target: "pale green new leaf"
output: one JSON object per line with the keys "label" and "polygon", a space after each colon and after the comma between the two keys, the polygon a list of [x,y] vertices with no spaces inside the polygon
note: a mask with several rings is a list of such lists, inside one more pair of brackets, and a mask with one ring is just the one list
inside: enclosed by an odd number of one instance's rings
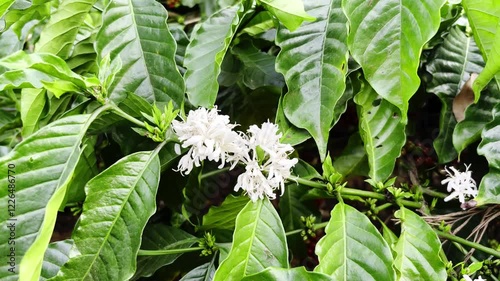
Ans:
{"label": "pale green new leaf", "polygon": [[113,101],[119,102],[124,99],[127,93],[134,93],[144,98],[151,103],[156,102],[160,107],[172,100],[177,108],[184,102],[184,83],[175,63],[175,55],[176,43],[167,26],[167,12],[161,4],[153,0],[119,0],[110,2],[102,16],[103,22],[96,39],[96,49],[98,56],[98,61],[109,55],[113,65],[118,59],[122,67],[115,76],[113,83],[107,89]]}
{"label": "pale green new leaf", "polygon": [[39,126],[38,122],[42,117],[43,110],[46,102],[46,90],[40,89],[24,88],[21,92],[21,106],[20,111],[21,115],[21,119],[23,123],[22,132],[22,136],[26,137],[30,135],[37,130],[38,130]]}
{"label": "pale green new leaf", "polygon": [[439,281],[443,281],[447,280],[447,276],[445,264],[441,260],[439,256],[441,249],[441,244],[437,235],[427,223],[418,215],[403,207],[394,214],[402,221],[401,228],[402,228],[400,237],[394,248],[396,255],[394,262],[394,266],[398,274],[397,281],[426,281],[430,280]]}
{"label": "pale green new leaf", "polygon": [[133,276],[136,269],[136,258],[141,242],[141,235],[148,220],[156,209],[155,199],[160,175],[160,165],[156,149],[152,152],[138,152],[124,157],[87,183],[86,190],[87,196],[83,206],[83,210],[76,228],[72,235],[76,247],[81,254],[70,259],[61,269],[57,276],[50,280],[85,280],[97,278],[101,280],[126,280]]}
{"label": "pale green new leaf", "polygon": [[485,156],[489,164],[490,172],[483,177],[480,184],[478,195],[475,199],[480,205],[487,204],[500,204],[500,185],[498,184],[500,181],[500,106],[498,103],[494,111],[494,119],[486,125],[482,132],[482,140],[478,148],[478,153]]}
{"label": "pale green new leaf", "polygon": [[186,68],[186,72],[184,76],[186,85],[186,90],[190,103],[195,106],[212,107],[215,103],[219,87],[217,79],[221,71],[221,65],[227,51],[234,35],[245,13],[246,9],[242,3],[237,4],[223,9],[215,13],[205,21],[195,27],[191,35],[191,40],[186,50],[184,64]]}
{"label": "pale green new leaf", "polygon": [[55,242],[49,244],[46,251],[44,255],[40,280],[46,280],[54,276],[58,273],[60,269],[66,262],[70,257],[70,251],[72,250],[74,243],[71,239],[64,240]]}
{"label": "pale green new leaf", "polygon": [[318,256],[319,264],[314,270],[331,276],[333,280],[339,281],[343,280],[347,281],[354,280],[388,280],[395,280],[395,273],[392,267],[393,257],[389,246],[382,236],[366,216],[350,206],[340,201],[334,208],[331,213],[331,217],[329,222],[325,229],[326,235],[317,242],[315,252]]}
{"label": "pale green new leaf", "polygon": [[303,267],[290,268],[290,269],[271,267],[259,273],[248,276],[242,279],[242,281],[269,281],[284,280],[317,281],[331,281],[335,280],[326,275],[321,273],[308,271]]}
{"label": "pale green new leaf", "polygon": [[76,1],[72,0],[62,0],[56,11],[52,13],[50,18],[40,34],[40,38],[35,47],[35,51],[40,53],[44,52],[54,54],[66,60],[71,54],[74,42],[78,34],[79,29],[82,25],[86,16],[90,11],[96,0],[80,0]]}
{"label": "pale green new leaf", "polygon": [[321,159],[326,156],[329,131],[336,114],[335,109],[346,87],[345,80],[347,57],[347,48],[346,44],[347,32],[347,20],[343,13],[340,0],[324,0],[320,1],[306,1],[306,11],[316,18],[315,22],[305,23],[293,32],[281,27],[278,32],[275,42],[282,48],[276,60],[276,71],[283,73],[289,91],[283,98],[283,107],[286,118],[294,125],[307,130],[316,141]]}
{"label": "pale green new leaf", "polygon": [[421,84],[417,72],[420,62],[420,53],[425,43],[434,36],[440,26],[440,9],[446,0],[422,0],[418,1],[410,0],[343,0],[342,5],[350,23],[350,33],[348,39],[349,50],[356,61],[361,65],[366,79],[379,95],[400,109],[403,123],[407,123],[408,102]]}
{"label": "pale green new leaf", "polygon": [[29,22],[36,21],[40,21],[44,19],[50,15],[51,1],[49,0],[36,0],[32,1],[16,1],[5,14],[3,18],[0,21],[0,28],[5,30],[10,28],[10,30],[14,31],[19,38],[22,36],[22,30]]}
{"label": "pale green new leaf", "polygon": [[440,163],[450,162],[457,157],[457,153],[453,145],[453,131],[457,123],[452,111],[453,100],[470,77],[470,73],[480,73],[485,65],[480,52],[473,39],[469,37],[456,25],[445,38],[443,44],[437,49],[435,57],[431,60],[427,67],[428,72],[432,74],[432,79],[427,87],[427,91],[432,92],[439,97],[443,105],[441,110],[439,134],[433,144],[439,159]]}
{"label": "pale green new leaf", "polygon": [[[498,54],[499,50],[498,43],[500,39],[499,30],[500,32],[500,4],[495,0],[464,0],[462,4],[465,10],[467,17],[472,28],[475,40],[483,55],[484,59],[491,70],[486,69],[482,77],[478,77],[478,78],[473,85],[475,96],[475,102],[477,102],[480,96],[480,92],[486,85],[489,80],[495,76],[494,69],[498,67]],[[500,88],[500,75],[496,75],[494,79],[498,88]],[[493,58],[493,63],[488,61]]]}
{"label": "pale green new leaf", "polygon": [[15,1],[16,0],[6,0],[1,3],[0,4],[0,18],[3,17],[9,8]]}
{"label": "pale green new leaf", "polygon": [[[81,153],[81,143],[87,129],[93,121],[103,110],[99,110],[91,115],[77,115],[62,119],[52,123],[25,139],[19,144],[6,156],[0,160],[2,174],[0,182],[3,186],[8,187],[7,169],[9,164],[15,165],[14,176],[23,180],[17,180],[15,186],[16,208],[14,213],[3,212],[0,215],[0,225],[4,230],[10,219],[16,219],[16,256],[26,280],[38,279],[42,263],[43,255],[52,234],[58,209],[64,198],[67,186],[70,180]],[[18,270],[13,274],[7,271],[8,264],[4,263],[0,267],[0,280],[18,280]],[[0,191],[0,208],[8,211],[8,189],[3,187]],[[7,242],[8,236],[4,235],[0,237],[0,252],[7,253],[9,246]],[[36,200],[33,200],[33,194],[36,194]]]}
{"label": "pale green new leaf", "polygon": [[249,201],[236,218],[236,226],[233,238],[233,243],[228,257],[222,262],[217,270],[213,280],[216,281],[224,281],[241,280],[244,276],[260,272],[266,268],[272,266],[288,268],[288,251],[284,229],[280,219],[274,207],[269,200],[266,198],[255,202]]}
{"label": "pale green new leaf", "polygon": [[265,9],[278,18],[279,21],[291,31],[295,30],[301,25],[303,21],[313,21],[317,18],[308,14],[304,9],[303,0],[258,0],[259,4],[264,6]]}
{"label": "pale green new leaf", "polygon": [[216,228],[219,229],[226,229],[233,230],[235,226],[235,220],[238,214],[248,202],[249,198],[246,196],[237,196],[229,195],[223,202],[220,206],[215,206],[210,208],[207,214],[204,215],[202,225],[198,228],[201,230]]}
{"label": "pale green new leaf", "polygon": [[384,181],[390,176],[393,171],[396,162],[396,158],[399,157],[402,148],[406,141],[405,126],[399,113],[398,108],[377,94],[369,84],[365,83],[360,91],[353,99],[358,106],[359,126],[361,138],[362,138],[370,167],[369,177],[377,182]]}

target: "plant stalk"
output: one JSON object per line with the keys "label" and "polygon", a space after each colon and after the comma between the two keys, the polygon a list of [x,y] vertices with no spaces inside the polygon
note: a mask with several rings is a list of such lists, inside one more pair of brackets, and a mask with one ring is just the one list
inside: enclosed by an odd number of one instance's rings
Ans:
{"label": "plant stalk", "polygon": [[191,252],[199,251],[205,249],[202,247],[194,247],[190,248],[173,249],[169,250],[139,250],[138,255],[139,256],[158,256],[163,255],[180,254],[184,253]]}
{"label": "plant stalk", "polygon": [[481,251],[485,253],[497,257],[495,258],[500,258],[500,252],[493,249],[485,246],[465,239],[446,232],[444,232],[437,230],[433,230],[441,237],[447,239],[451,241],[460,243],[460,244],[474,248]]}

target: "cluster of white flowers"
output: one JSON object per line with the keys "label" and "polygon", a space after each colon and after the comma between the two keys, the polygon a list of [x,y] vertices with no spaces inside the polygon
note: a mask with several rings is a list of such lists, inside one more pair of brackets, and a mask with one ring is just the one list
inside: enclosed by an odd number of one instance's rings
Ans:
{"label": "cluster of white flowers", "polygon": [[459,172],[455,167],[450,167],[452,172],[445,167],[448,177],[441,182],[443,185],[447,183],[447,190],[452,193],[443,200],[446,202],[457,197],[461,203],[465,203],[465,198],[470,197],[475,198],[478,192],[477,190],[476,183],[471,176],[471,171],[469,171],[470,166],[465,165],[467,171],[463,172]]}
{"label": "cluster of white flowers", "polygon": [[463,275],[463,278],[467,281],[488,281],[485,279],[483,279],[480,275],[479,278],[473,279],[467,275]]}
{"label": "cluster of white flowers", "polygon": [[278,128],[275,124],[268,122],[263,123],[261,128],[252,124],[248,130],[248,135],[233,130],[236,125],[229,123],[229,117],[225,115],[219,115],[216,107],[210,110],[200,108],[189,113],[185,121],[172,121],[172,128],[182,143],[182,147],[189,148],[187,154],[182,157],[177,170],[184,174],[189,174],[194,166],[199,167],[202,161],[207,159],[211,161],[221,161],[220,169],[227,163],[231,163],[231,170],[238,163],[243,163],[246,171],[238,177],[235,191],[244,190],[254,202],[266,196],[271,199],[275,198],[274,190],[279,189],[284,193],[284,182],[290,175],[290,169],[299,161],[295,159],[288,159],[289,154],[294,151],[292,145],[280,143],[281,134],[278,133]]}

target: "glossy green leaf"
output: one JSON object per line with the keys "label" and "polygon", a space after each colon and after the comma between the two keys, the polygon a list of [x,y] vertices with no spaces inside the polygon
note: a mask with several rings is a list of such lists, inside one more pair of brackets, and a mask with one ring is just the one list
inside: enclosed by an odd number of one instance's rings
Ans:
{"label": "glossy green leaf", "polygon": [[191,41],[187,47],[185,55],[184,64],[187,70],[184,76],[186,85],[186,89],[189,101],[195,106],[212,107],[215,103],[219,87],[217,79],[221,71],[221,65],[227,51],[234,35],[245,13],[245,7],[241,2],[235,5],[221,10],[215,13],[205,21],[195,27],[191,36]]}
{"label": "glossy green leaf", "polygon": [[426,69],[432,74],[432,79],[427,87],[427,91],[432,92],[438,96],[443,104],[440,117],[440,125],[439,134],[433,144],[439,159],[440,163],[450,162],[457,157],[457,153],[453,145],[453,131],[457,123],[452,111],[453,100],[470,77],[470,73],[480,73],[484,65],[480,52],[473,39],[469,37],[457,26],[451,28],[449,35],[445,36],[444,43],[437,49],[435,57],[430,62]]}
{"label": "glossy green leaf", "polygon": [[349,50],[354,58],[362,67],[366,79],[379,95],[400,109],[403,123],[407,123],[408,102],[421,84],[417,72],[420,62],[420,53],[425,43],[434,36],[440,26],[440,9],[446,0],[423,0],[419,1],[409,0],[375,0],[371,1],[359,0],[343,0],[342,4],[350,24],[350,33],[348,39]]}
{"label": "glossy green leaf", "polygon": [[26,88],[21,91],[21,106],[20,111],[21,115],[21,119],[23,123],[22,133],[23,137],[29,136],[39,128],[38,123],[42,116],[43,111],[46,101],[46,90],[42,89],[36,89]]}
{"label": "glossy green leaf", "polygon": [[254,202],[250,201],[237,216],[236,221],[236,226],[233,238],[233,243],[229,255],[219,266],[214,277],[214,281],[222,280],[226,281],[235,280],[241,280],[244,276],[260,272],[266,268],[272,266],[288,268],[288,252],[284,228],[278,215],[274,207],[266,197],[265,199]]}
{"label": "glossy green leaf", "polygon": [[355,132],[354,134],[350,136],[347,145],[339,156],[334,159],[333,165],[336,170],[343,175],[346,176],[355,174],[356,175],[368,176],[368,171],[369,171],[367,155],[364,145],[359,132]]}
{"label": "glossy green leaf", "polygon": [[0,65],[10,69],[0,75],[0,90],[19,88],[46,88],[52,91],[58,98],[64,91],[52,86],[50,83],[62,81],[68,83],[68,85],[83,92],[89,86],[83,78],[72,71],[61,58],[51,54],[28,54],[22,51],[20,51],[0,60]]}
{"label": "glossy green leaf", "polygon": [[0,18],[3,17],[9,8],[15,1],[16,0],[6,0],[1,3],[0,4]]}
{"label": "glossy green leaf", "polygon": [[[43,254],[49,242],[55,223],[57,212],[65,196],[65,192],[81,153],[81,142],[91,122],[103,111],[99,110],[91,115],[78,115],[58,120],[43,128],[20,143],[6,156],[0,160],[2,174],[0,182],[3,186],[8,186],[8,164],[16,165],[11,175],[23,180],[16,180],[15,189],[15,202],[8,202],[9,193],[7,188],[0,189],[0,208],[8,211],[8,204],[15,203],[15,211],[0,213],[0,226],[5,230],[11,219],[16,219],[16,248],[17,264],[21,266],[25,280],[37,279],[41,269]],[[17,268],[14,274],[7,271],[7,263],[0,265],[0,279],[7,280],[17,280],[19,272]],[[7,235],[5,235],[0,237],[0,252],[7,253],[9,248]],[[36,200],[32,200],[34,194],[36,194]]]}
{"label": "glossy green leaf", "polygon": [[331,217],[329,222],[325,229],[326,235],[318,241],[315,251],[318,256],[319,264],[314,270],[331,276],[333,280],[339,281],[342,280],[395,280],[395,273],[392,267],[393,259],[390,248],[382,236],[366,216],[350,206],[340,202],[334,208],[331,213]]}
{"label": "glossy green leaf", "polygon": [[6,57],[7,56],[20,50],[22,50],[24,43],[22,39],[21,41],[13,31],[9,29],[0,33],[0,58]]}
{"label": "glossy green leaf", "polygon": [[[304,225],[301,220],[301,216],[306,217],[313,214],[319,217],[318,211],[313,212],[315,206],[309,202],[302,202],[301,198],[309,191],[310,187],[291,182],[286,186],[284,194],[280,197],[279,206],[280,212],[285,230],[290,231],[302,228]],[[293,168],[292,173],[300,178],[310,180],[315,178],[317,179],[322,177],[312,166],[301,160],[300,160]]]}
{"label": "glossy green leaf", "polygon": [[83,23],[86,16],[88,14],[96,0],[80,0],[76,1],[72,0],[63,0],[59,5],[56,11],[52,13],[50,18],[41,33],[40,38],[35,47],[35,51],[41,53],[43,52],[55,54],[64,59],[68,58],[72,50],[74,42],[78,34],[78,30]]}
{"label": "glossy green leaf", "polygon": [[285,115],[283,107],[283,96],[281,96],[279,100],[278,105],[275,121],[279,128],[282,135],[280,142],[290,144],[293,146],[297,145],[311,138],[311,135],[305,129],[301,129],[295,126],[288,121]]}
{"label": "glossy green leaf", "polygon": [[288,29],[280,28],[276,37],[276,43],[282,48],[277,58],[276,70],[284,75],[289,92],[284,96],[283,105],[285,115],[290,122],[296,126],[307,130],[316,141],[321,159],[325,159],[326,155],[329,131],[335,115],[335,108],[345,89],[345,79],[347,59],[347,47],[345,42],[347,37],[347,20],[342,12],[340,0],[331,1],[324,0],[320,1],[306,1],[306,11],[316,18],[315,22],[305,23],[292,33]]}
{"label": "glossy green leaf", "polygon": [[213,280],[213,277],[215,273],[215,255],[211,262],[206,263],[199,266],[195,268],[190,271],[184,276],[182,277],[180,281],[208,281]]}
{"label": "glossy green leaf", "polygon": [[[197,238],[182,230],[177,228],[168,226],[161,224],[154,224],[146,226],[142,239],[141,250],[169,250],[185,248],[189,248],[199,240]],[[132,279],[135,280],[142,276],[151,276],[160,268],[174,262],[181,254],[171,254],[173,255],[153,256],[139,256],[137,259],[137,271]]]}
{"label": "glossy green leaf", "polygon": [[493,121],[487,124],[482,132],[482,140],[478,148],[478,153],[485,156],[489,164],[490,172],[484,176],[480,183],[478,195],[475,199],[480,205],[485,204],[500,204],[500,187],[499,183],[500,175],[500,105],[497,104],[494,111],[494,117]]}
{"label": "glossy green leaf", "polygon": [[45,280],[49,279],[57,274],[62,266],[63,266],[70,257],[70,251],[72,250],[74,243],[72,239],[63,240],[51,243],[48,246],[44,256],[41,273],[40,280]]}
{"label": "glossy green leaf", "polygon": [[[489,0],[485,1],[479,0],[464,0],[462,4],[465,10],[467,17],[472,28],[475,40],[483,55],[484,60],[487,62],[487,67],[492,69],[491,70],[487,69],[480,79],[480,76],[473,85],[473,87],[475,94],[475,102],[477,102],[480,96],[480,91],[485,87],[487,83],[495,74],[493,71],[498,65],[498,58],[493,56],[498,55],[499,50],[498,43],[500,39],[499,30],[500,32],[500,5],[494,0]],[[495,83],[499,89],[500,87],[500,75],[495,76]],[[489,63],[490,58],[494,61]]]}
{"label": "glossy green leaf", "polygon": [[72,235],[76,247],[81,254],[71,258],[61,269],[57,276],[52,280],[81,280],[92,279],[98,276],[100,280],[126,280],[133,276],[136,269],[136,258],[141,242],[141,236],[144,228],[149,218],[156,211],[155,197],[159,181],[160,167],[157,151],[149,152],[138,152],[124,157],[87,183],[86,190],[87,196],[83,206],[83,210],[76,228]]}
{"label": "glossy green leaf", "polygon": [[302,23],[303,21],[307,21],[311,22],[316,19],[314,14],[308,10],[306,11],[310,13],[314,16],[309,15],[304,9],[303,0],[258,0],[259,4],[264,6],[265,9],[278,18],[281,23],[288,29],[292,31],[296,30]]}
{"label": "glossy green leaf", "polygon": [[[487,62],[483,71],[482,71],[474,82],[473,87],[474,92],[476,97],[479,97],[480,93],[487,85],[493,78],[499,88],[500,86],[500,21],[499,21],[496,32],[493,44],[494,44],[490,51],[487,55]],[[500,14],[500,7],[498,11]]]}
{"label": "glossy green leaf", "polygon": [[392,174],[395,165],[396,159],[400,154],[402,148],[406,141],[405,128],[397,107],[393,105],[379,95],[366,83],[365,83],[361,91],[353,99],[358,106],[358,110],[360,133],[367,155],[370,168],[369,177],[377,182],[384,181]]}
{"label": "glossy green leaf", "polygon": [[169,28],[177,44],[175,59],[178,69],[183,76],[186,70],[184,67],[184,63],[185,53],[188,45],[190,41],[187,35],[184,31],[182,25],[169,24]]}
{"label": "glossy green leaf", "polygon": [[480,139],[481,133],[486,124],[493,120],[493,109],[500,101],[500,92],[495,84],[489,84],[488,89],[489,93],[481,95],[478,103],[469,105],[465,112],[465,119],[457,124],[453,132],[453,144],[457,152],[460,154],[466,147]]}
{"label": "glossy green leaf", "polygon": [[274,21],[272,16],[269,12],[265,11],[262,11],[252,18],[242,31],[242,33],[246,33],[252,36],[256,36],[265,32],[270,29],[275,27],[275,21]]}
{"label": "glossy green leaf", "polygon": [[[51,1],[49,0],[36,0],[34,1],[17,1],[13,4],[3,17],[4,22],[0,21],[0,28],[2,27],[5,29],[10,29],[15,32],[18,37],[21,37],[22,33],[22,29],[32,21],[40,21],[44,19],[50,15]],[[19,4],[18,6],[16,2],[24,2]],[[28,5],[24,5],[25,2]]]}
{"label": "glossy green leaf", "polygon": [[402,228],[400,237],[393,250],[397,253],[394,262],[394,266],[398,274],[398,281],[406,280],[411,281],[428,280],[443,281],[447,280],[447,276],[445,264],[441,260],[439,256],[441,249],[441,244],[437,235],[427,223],[418,215],[403,207],[394,214],[402,221],[401,228]]}
{"label": "glossy green leaf", "polygon": [[121,68],[116,75],[114,81],[108,88],[111,99],[118,102],[124,99],[127,93],[134,93],[144,98],[151,103],[155,102],[161,106],[171,100],[177,108],[184,102],[184,83],[175,63],[175,55],[176,43],[167,26],[167,12],[161,4],[153,0],[118,0],[110,2],[102,16],[103,22],[96,39],[96,48],[98,55],[98,61],[109,55],[113,64],[118,59],[121,63]]}
{"label": "glossy green leaf", "polygon": [[249,198],[246,196],[237,196],[229,195],[223,202],[220,206],[215,206],[210,208],[207,214],[203,215],[203,221],[202,226],[199,227],[200,230],[215,228],[222,229],[226,229],[233,230],[235,226],[235,220],[238,214],[248,202]]}
{"label": "glossy green leaf", "polygon": [[314,281],[330,281],[335,280],[326,275],[321,273],[308,271],[303,267],[290,268],[290,269],[271,267],[259,273],[248,276],[242,279],[242,281],[264,281],[287,280]]}

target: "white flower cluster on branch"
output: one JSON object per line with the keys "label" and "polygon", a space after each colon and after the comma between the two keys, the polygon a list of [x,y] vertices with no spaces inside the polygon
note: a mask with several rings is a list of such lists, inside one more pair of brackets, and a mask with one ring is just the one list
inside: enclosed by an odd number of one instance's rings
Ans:
{"label": "white flower cluster on branch", "polygon": [[291,168],[297,163],[298,159],[288,159],[289,155],[293,152],[293,147],[288,144],[283,144],[279,141],[282,135],[278,133],[278,126],[269,122],[265,122],[259,127],[255,125],[250,126],[246,134],[234,131],[236,124],[231,124],[228,116],[219,114],[216,108],[210,109],[200,108],[190,112],[184,121],[172,121],[172,127],[182,144],[182,148],[189,148],[188,152],[181,158],[177,170],[184,174],[189,174],[194,167],[200,167],[202,160],[221,162],[220,169],[227,163],[231,163],[231,170],[236,164],[241,163],[245,165],[245,172],[238,177],[235,192],[242,188],[254,202],[266,196],[271,199],[275,199],[275,190],[280,189],[283,195],[285,181],[290,175]]}
{"label": "white flower cluster on branch", "polygon": [[478,277],[480,278],[473,279],[467,275],[463,275],[463,278],[467,281],[487,281],[480,276]]}
{"label": "white flower cluster on branch", "polygon": [[445,167],[448,177],[441,182],[443,185],[447,183],[447,191],[452,193],[444,199],[445,202],[449,201],[457,197],[461,203],[465,203],[465,199],[470,197],[475,198],[478,192],[477,190],[476,183],[471,176],[472,171],[469,171],[470,166],[465,165],[466,169],[465,172],[459,172],[455,167],[450,167],[452,172]]}

